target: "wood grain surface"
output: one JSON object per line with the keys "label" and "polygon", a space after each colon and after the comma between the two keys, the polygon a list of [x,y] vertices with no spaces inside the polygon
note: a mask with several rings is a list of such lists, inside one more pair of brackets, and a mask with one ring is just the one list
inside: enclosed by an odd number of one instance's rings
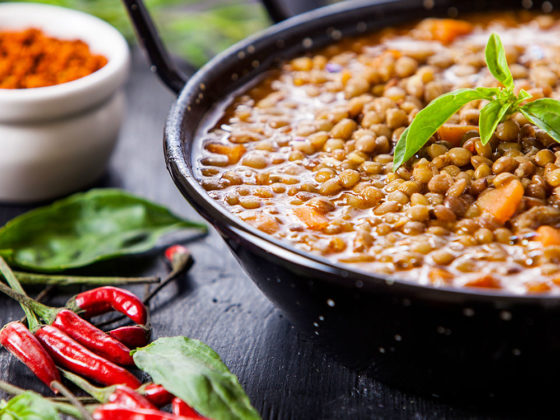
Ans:
{"label": "wood grain surface", "polygon": [[[154,336],[185,335],[202,340],[214,348],[238,377],[258,411],[267,419],[423,419],[506,418],[530,416],[530,407],[525,412],[509,413],[500,407],[477,407],[476,403],[457,405],[435,398],[407,394],[382,384],[369,375],[349,369],[324,354],[320,346],[297,332],[290,323],[266,298],[243,272],[219,236],[213,230],[206,238],[189,244],[197,261],[188,276],[164,289],[151,303]],[[165,168],[161,140],[164,121],[174,97],[149,71],[142,55],[136,50],[131,78],[127,86],[128,114],[118,145],[106,174],[96,185],[123,188],[166,205],[179,214],[201,220],[184,200],[174,186]],[[158,256],[151,258],[133,258],[117,263],[107,263],[87,271],[109,275],[116,273],[133,274],[165,273],[165,265]],[[23,365],[2,349],[0,353],[0,377],[22,387],[48,392]],[[6,298],[0,297],[0,320],[3,324],[22,316],[22,310]],[[5,222],[31,207],[27,206],[0,205],[0,223]],[[57,292],[51,303],[63,304],[72,292]],[[137,286],[134,291],[142,294],[142,286]]]}

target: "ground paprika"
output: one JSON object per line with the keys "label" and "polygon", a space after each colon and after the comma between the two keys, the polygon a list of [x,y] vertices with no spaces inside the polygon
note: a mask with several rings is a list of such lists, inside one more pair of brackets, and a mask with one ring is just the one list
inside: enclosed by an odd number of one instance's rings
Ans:
{"label": "ground paprika", "polygon": [[60,84],[81,78],[98,70],[107,64],[107,58],[102,55],[92,53],[89,47],[83,40],[67,40],[50,37],[39,29],[30,28],[25,30],[15,31],[0,31],[0,88],[7,89],[18,89],[42,87]]}

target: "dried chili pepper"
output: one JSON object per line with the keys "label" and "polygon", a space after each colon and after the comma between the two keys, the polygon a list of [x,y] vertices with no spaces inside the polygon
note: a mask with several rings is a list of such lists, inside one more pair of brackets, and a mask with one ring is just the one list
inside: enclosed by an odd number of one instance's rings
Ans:
{"label": "dried chili pepper", "polygon": [[52,386],[53,381],[60,382],[60,375],[52,358],[37,339],[22,323],[15,321],[7,324],[0,332],[0,344],[7,349],[23,363],[44,383],[54,391],[57,392]]}
{"label": "dried chili pepper", "polygon": [[93,352],[111,361],[120,365],[133,365],[134,363],[128,347],[120,341],[99,329],[70,310],[64,309],[58,312],[51,324]]}
{"label": "dried chili pepper", "polygon": [[123,384],[135,389],[140,387],[141,383],[134,375],[123,368],[95,354],[83,346],[55,327],[48,325],[40,327],[34,334],[43,345],[55,361],[59,365],[98,382],[107,385]]}
{"label": "dried chili pepper", "polygon": [[124,344],[126,346],[132,349],[145,346],[149,343],[150,335],[150,331],[147,327],[140,325],[136,325],[132,326],[125,326],[114,329],[108,332],[110,336]]}
{"label": "dried chili pepper", "polygon": [[141,392],[150,402],[158,407],[164,406],[172,402],[174,396],[165,389],[162,385],[156,384],[149,384],[144,386]]}
{"label": "dried chili pepper", "polygon": [[[159,284],[147,294],[143,300],[144,305],[149,305],[150,301],[165,287],[171,282],[188,271],[194,265],[194,260],[189,250],[185,247],[181,245],[175,245],[166,249],[165,253],[166,260],[170,263],[172,270]],[[121,320],[124,317],[117,317],[101,323],[99,326],[103,326],[112,324],[117,321]],[[99,307],[101,308],[94,308],[90,312],[102,313],[107,311],[107,308]],[[70,305],[73,306],[74,304],[71,300]]]}
{"label": "dried chili pepper", "polygon": [[71,311],[67,309],[52,308],[47,306],[11,289],[0,282],[0,291],[11,297],[17,301],[22,305],[30,309],[48,324],[53,325],[90,350],[102,356],[115,363],[125,365],[130,365],[134,364],[133,360],[130,354],[130,349],[120,342]]}
{"label": "dried chili pepper", "polygon": [[169,247],[165,250],[164,254],[167,260],[174,266],[179,265],[175,262],[180,258],[188,258],[190,252],[185,246],[177,244]]}
{"label": "dried chili pepper", "polygon": [[172,402],[172,413],[179,416],[189,417],[199,419],[204,419],[204,417],[200,415],[189,405],[185,402],[179,398],[175,397]]}
{"label": "dried chili pepper", "polygon": [[90,317],[104,313],[113,310],[120,312],[128,317],[137,324],[146,324],[148,319],[147,309],[140,299],[130,292],[123,289],[110,286],[106,286],[89,290],[79,294],[68,301],[67,307],[75,312],[77,312],[86,317]]}
{"label": "dried chili pepper", "polygon": [[132,389],[126,386],[118,385],[114,391],[109,397],[107,402],[112,403],[125,407],[132,408],[141,408],[157,410],[157,407],[154,405],[147,399]]}
{"label": "dried chili pepper", "polygon": [[94,411],[93,416],[94,420],[190,420],[195,418],[189,417],[177,416],[173,414],[153,409],[137,408],[130,408],[121,406],[117,404],[106,404],[101,406],[100,406]]}

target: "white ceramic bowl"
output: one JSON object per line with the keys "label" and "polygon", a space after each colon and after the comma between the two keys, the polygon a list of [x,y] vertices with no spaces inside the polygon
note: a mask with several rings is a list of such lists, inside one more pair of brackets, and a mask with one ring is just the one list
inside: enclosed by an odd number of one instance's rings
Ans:
{"label": "white ceramic bowl", "polygon": [[59,85],[27,89],[0,89],[0,202],[26,202],[43,200],[69,193],[92,182],[102,174],[116,143],[125,108],[124,94],[122,88],[127,79],[130,57],[127,43],[118,31],[103,21],[85,13],[58,7],[29,3],[0,3],[0,30],[20,30],[31,27],[38,28],[51,36],[63,39],[81,39],[89,45],[92,52],[106,56],[109,62],[101,69],[85,77]]}

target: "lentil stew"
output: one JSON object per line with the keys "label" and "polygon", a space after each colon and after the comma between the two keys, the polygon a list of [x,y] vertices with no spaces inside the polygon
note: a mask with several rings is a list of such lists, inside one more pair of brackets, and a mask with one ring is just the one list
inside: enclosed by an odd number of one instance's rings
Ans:
{"label": "lentil stew", "polygon": [[365,37],[345,40],[315,53],[293,59],[265,75],[263,79],[234,98],[219,121],[204,133],[195,173],[208,194],[234,214],[264,232],[296,245],[300,249],[369,271],[439,286],[494,288],[516,293],[560,293],[560,145],[518,112],[499,124],[489,144],[482,144],[478,131],[479,113],[487,101],[471,101],[441,127],[428,143],[409,161],[393,173],[393,149],[400,136],[418,112],[439,95],[460,88],[498,86],[484,63],[484,45],[493,31],[502,37],[516,89],[526,89],[534,99],[545,97],[559,98],[560,48],[554,43],[560,33],[557,16],[521,12],[476,16],[466,20],[426,19],[412,26],[387,29]]}

